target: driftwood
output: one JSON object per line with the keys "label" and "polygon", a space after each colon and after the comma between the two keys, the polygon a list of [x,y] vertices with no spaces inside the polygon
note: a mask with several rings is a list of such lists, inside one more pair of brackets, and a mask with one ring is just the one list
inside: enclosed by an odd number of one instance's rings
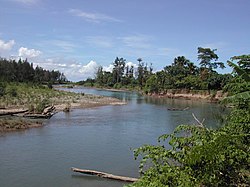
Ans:
{"label": "driftwood", "polygon": [[138,178],[134,178],[121,176],[111,174],[103,172],[91,170],[80,169],[76,168],[72,168],[70,169],[74,172],[77,172],[85,174],[94,175],[104,178],[106,178],[110,179],[123,181],[130,182],[135,182],[139,179]]}
{"label": "driftwood", "polygon": [[50,118],[54,115],[54,113],[42,114],[37,114],[33,113],[35,114],[29,113],[25,114],[24,113],[23,117],[28,118],[38,119],[41,118],[47,118],[45,119]]}
{"label": "driftwood", "polygon": [[[44,109],[42,113],[39,113],[31,112],[27,110],[14,110],[8,113],[6,113],[6,110],[4,115],[11,115],[20,117],[36,119],[44,118],[47,119],[52,117],[55,113],[54,110],[55,112],[55,107],[53,104],[52,106],[48,106]],[[0,109],[0,115],[3,115],[1,111]]]}
{"label": "driftwood", "polygon": [[27,112],[29,110],[25,109],[1,109],[0,112],[0,116],[9,115],[13,115]]}
{"label": "driftwood", "polygon": [[55,106],[53,105],[51,106],[49,106],[44,109],[42,114],[44,114],[44,115],[52,113],[55,109]]}
{"label": "driftwood", "polygon": [[48,106],[44,109],[42,113],[32,113],[28,112],[23,115],[22,117],[37,119],[42,118],[50,118],[56,113],[52,112],[55,110],[55,106],[53,104],[52,106]]}
{"label": "driftwood", "polygon": [[169,108],[166,110],[177,111],[184,111],[189,109],[189,107],[187,107],[183,109],[177,108]]}
{"label": "driftwood", "polygon": [[197,122],[199,124],[197,125],[204,128],[204,124],[203,124],[205,120],[204,118],[202,122],[200,122],[196,116],[195,116],[193,112],[192,115]]}

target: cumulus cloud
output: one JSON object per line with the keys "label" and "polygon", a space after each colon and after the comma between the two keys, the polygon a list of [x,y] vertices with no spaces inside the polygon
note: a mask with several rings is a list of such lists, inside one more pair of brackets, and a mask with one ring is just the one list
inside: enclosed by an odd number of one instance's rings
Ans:
{"label": "cumulus cloud", "polygon": [[15,43],[15,41],[13,40],[7,41],[9,42],[4,42],[4,41],[0,39],[0,51],[4,51],[11,50]]}
{"label": "cumulus cloud", "polygon": [[108,65],[110,66],[103,66],[103,71],[109,72],[113,72],[112,71],[114,67],[113,64]]}
{"label": "cumulus cloud", "polygon": [[[112,72],[114,67],[114,65],[112,64],[107,65],[109,66],[101,66],[103,67],[103,71],[110,72]],[[137,66],[138,65],[132,62],[128,62],[125,64],[125,68],[126,66],[130,67],[133,66],[135,68],[139,67]]]}
{"label": "cumulus cloud", "polygon": [[85,12],[81,10],[77,9],[70,9],[69,12],[70,13],[75,16],[79,17],[85,20],[86,21],[95,23],[106,22],[119,22],[121,21],[117,19],[110,16],[104,14],[94,13]]}
{"label": "cumulus cloud", "polygon": [[99,66],[95,61],[90,61],[87,65],[83,65],[79,70],[80,74],[81,73],[86,77],[88,77],[93,78],[97,69]]}
{"label": "cumulus cloud", "polygon": [[35,67],[37,65],[44,68],[44,69],[53,70],[57,70],[61,72],[71,81],[76,81],[85,80],[88,78],[94,78],[95,76],[95,74],[99,66],[99,64],[94,61],[93,60],[88,63],[84,64],[77,62],[74,60],[67,59],[61,58],[47,58],[47,59],[35,61],[34,63]]}
{"label": "cumulus cloud", "polygon": [[21,47],[20,49],[19,47],[18,54],[19,52],[19,57],[24,58],[29,58],[27,59],[32,58],[33,58],[37,57],[42,54],[42,52],[38,50],[25,48],[26,47]]}
{"label": "cumulus cloud", "polygon": [[139,67],[137,66],[138,65],[132,62],[128,62],[124,65],[126,66],[130,66],[129,67],[133,66],[135,68]]}

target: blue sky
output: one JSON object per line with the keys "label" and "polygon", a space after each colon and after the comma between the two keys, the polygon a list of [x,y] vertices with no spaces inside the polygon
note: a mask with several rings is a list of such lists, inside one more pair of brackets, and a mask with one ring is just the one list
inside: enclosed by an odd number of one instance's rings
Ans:
{"label": "blue sky", "polygon": [[[148,63],[152,63],[155,70],[160,70],[167,65],[171,64],[176,56],[183,55],[197,65],[197,47],[209,47],[217,50],[219,60],[225,62],[232,56],[250,53],[250,0],[144,0],[53,0],[0,0],[0,56],[7,58],[26,58],[35,64],[47,69],[56,69],[64,72],[69,80],[81,80],[92,76],[98,65],[103,65],[107,70],[117,56],[125,58],[128,62],[136,64],[139,57]],[[229,67],[219,72],[228,73],[232,71]]]}

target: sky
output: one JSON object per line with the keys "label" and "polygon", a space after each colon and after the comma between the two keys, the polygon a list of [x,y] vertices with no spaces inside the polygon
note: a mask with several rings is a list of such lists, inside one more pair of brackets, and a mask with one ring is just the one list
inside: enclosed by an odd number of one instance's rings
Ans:
{"label": "sky", "polygon": [[[176,56],[184,56],[197,65],[197,47],[207,47],[215,49],[220,61],[226,63],[232,56],[246,54],[250,54],[250,0],[126,0],[21,0],[0,0],[0,57],[10,59],[26,58],[35,65],[51,70],[58,70],[64,73],[69,80],[76,81],[92,78],[99,65],[103,66],[106,71],[110,70],[116,57],[125,58],[128,64],[137,64],[137,59],[141,58],[147,64],[153,63],[154,71],[158,71],[171,64]],[[223,70],[219,70],[220,73],[229,73],[233,70],[228,67]]]}

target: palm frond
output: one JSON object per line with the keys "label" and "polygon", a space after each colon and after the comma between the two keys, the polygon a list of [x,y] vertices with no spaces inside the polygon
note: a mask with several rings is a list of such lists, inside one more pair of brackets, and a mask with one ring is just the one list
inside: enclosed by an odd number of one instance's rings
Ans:
{"label": "palm frond", "polygon": [[250,81],[250,77],[248,73],[243,69],[237,65],[230,61],[227,61],[228,65],[233,68],[235,72],[245,80],[248,81]]}
{"label": "palm frond", "polygon": [[249,103],[250,99],[250,91],[244,91],[246,92],[239,93],[232,96],[227,97],[222,100],[221,103],[224,104],[233,104],[239,102],[241,100],[248,101]]}

